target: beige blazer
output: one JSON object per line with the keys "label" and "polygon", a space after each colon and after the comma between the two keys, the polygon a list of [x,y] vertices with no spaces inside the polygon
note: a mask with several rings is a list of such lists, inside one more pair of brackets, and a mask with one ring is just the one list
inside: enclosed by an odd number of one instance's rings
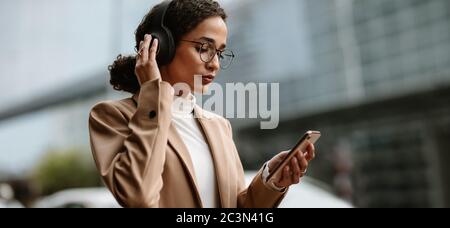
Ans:
{"label": "beige blazer", "polygon": [[[108,101],[97,104],[91,111],[89,121],[89,128],[92,152],[98,169],[106,185],[120,204],[125,207],[144,207],[185,208],[203,207],[198,190],[193,165],[187,148],[184,144],[171,120],[171,107],[173,100],[173,89],[169,83],[157,79],[143,84],[139,93],[130,98],[118,101]],[[232,137],[232,131],[229,121],[217,115],[204,111],[198,106],[193,109],[206,138],[213,158],[216,175],[216,181],[218,189],[219,206],[225,208],[248,207],[260,207],[265,208],[276,207],[283,198],[285,193],[276,192],[268,188],[263,184],[260,170],[248,187],[245,185],[243,168]]]}

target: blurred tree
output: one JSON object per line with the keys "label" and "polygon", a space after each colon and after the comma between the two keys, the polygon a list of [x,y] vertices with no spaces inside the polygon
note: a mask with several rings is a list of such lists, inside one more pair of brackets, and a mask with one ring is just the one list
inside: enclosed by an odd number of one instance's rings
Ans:
{"label": "blurred tree", "polygon": [[32,174],[31,179],[39,191],[43,195],[48,195],[61,190],[69,188],[92,187],[101,186],[102,183],[91,157],[87,156],[88,153],[80,149],[71,149],[63,151],[51,151],[47,153],[37,165]]}

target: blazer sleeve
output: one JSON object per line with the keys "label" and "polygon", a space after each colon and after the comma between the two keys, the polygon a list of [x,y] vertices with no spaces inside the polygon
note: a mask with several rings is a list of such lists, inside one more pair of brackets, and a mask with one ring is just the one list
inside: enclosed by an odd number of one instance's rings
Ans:
{"label": "blazer sleeve", "polygon": [[109,102],[104,102],[97,105],[92,109],[89,118],[89,127],[91,147],[96,164],[105,183],[119,203],[125,207],[158,207],[161,190],[163,185],[162,174],[165,161],[165,152],[167,144],[169,127],[171,120],[171,108],[173,97],[173,89],[169,83],[158,80],[153,80],[143,84],[140,91],[137,110],[128,121],[117,103]]}
{"label": "blazer sleeve", "polygon": [[[260,170],[249,185],[250,186],[246,187],[245,182],[244,170],[240,159],[236,149],[234,155],[235,159],[235,166],[238,171],[238,191],[237,208],[273,208],[278,206],[281,202],[288,190],[281,192],[275,191],[267,186],[263,183],[262,174],[263,169]],[[232,130],[229,121],[227,121],[228,126],[231,138],[232,136]]]}

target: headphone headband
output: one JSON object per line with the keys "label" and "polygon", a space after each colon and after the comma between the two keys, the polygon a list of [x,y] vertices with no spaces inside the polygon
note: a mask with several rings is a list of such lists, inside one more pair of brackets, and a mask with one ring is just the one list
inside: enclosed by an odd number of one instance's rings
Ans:
{"label": "headphone headband", "polygon": [[155,16],[155,21],[154,19],[151,23],[151,27],[154,28],[160,27],[163,28],[168,28],[164,25],[166,13],[167,11],[171,2],[172,1],[163,1],[158,8],[160,8],[156,11]]}

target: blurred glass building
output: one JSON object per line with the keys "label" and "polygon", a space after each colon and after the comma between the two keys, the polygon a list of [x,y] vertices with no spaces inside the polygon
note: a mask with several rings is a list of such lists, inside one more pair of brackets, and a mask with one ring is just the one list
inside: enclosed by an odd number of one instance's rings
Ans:
{"label": "blurred glass building", "polygon": [[[307,129],[318,129],[324,134],[317,145],[317,158],[311,164],[308,174],[333,186],[336,193],[361,207],[450,207],[450,171],[446,164],[450,162],[450,54],[450,1],[446,0],[244,0],[240,1],[226,1],[230,34],[228,46],[235,50],[237,56],[231,68],[222,72],[218,79],[221,84],[240,82],[280,83],[280,124],[275,130],[261,130],[257,119],[231,119],[234,130],[234,137],[246,169],[257,169],[277,152],[289,149]],[[129,96],[112,91],[108,83],[107,67],[118,54],[133,54],[134,30],[143,16],[156,1],[141,0],[129,1],[45,0],[0,1],[0,25],[2,29],[0,44],[3,54],[0,63],[0,86],[2,90],[0,112],[0,178],[22,175],[30,169],[49,147],[81,147],[89,150],[87,119],[90,108],[98,101]]]}
{"label": "blurred glass building", "polygon": [[334,185],[337,193],[363,207],[435,207],[450,206],[450,171],[447,165],[450,161],[449,151],[450,121],[450,2],[446,0],[417,1],[413,0],[376,1],[364,0],[331,0],[278,1],[262,0],[240,5],[233,10],[230,23],[233,28],[230,43],[237,50],[238,59],[230,72],[223,74],[224,81],[261,81],[280,82],[280,103],[281,123],[277,130],[261,131],[258,125],[248,126],[246,120],[237,121],[236,137],[244,160],[254,168],[283,148],[290,148],[305,130],[318,129],[324,133],[317,146],[317,158],[311,165],[311,175]]}

